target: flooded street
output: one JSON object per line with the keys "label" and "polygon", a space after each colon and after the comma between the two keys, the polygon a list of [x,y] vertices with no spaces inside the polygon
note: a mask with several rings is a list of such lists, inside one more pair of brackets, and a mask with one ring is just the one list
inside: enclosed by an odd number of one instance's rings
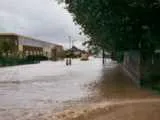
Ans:
{"label": "flooded street", "polygon": [[[29,65],[10,67],[0,68],[0,117],[4,118],[9,115],[5,115],[11,113],[20,115],[24,112],[40,111],[44,111],[49,110],[58,111],[62,109],[64,105],[69,106],[73,103],[69,101],[79,101],[77,104],[81,101],[85,101],[85,99],[89,99],[90,96],[92,96],[92,92],[86,87],[90,84],[98,80],[101,76],[102,69],[101,60],[99,59],[92,59],[84,62],[79,60],[73,60],[72,66],[66,66],[64,61],[54,62],[48,61],[42,62],[39,64]],[[110,60],[108,60],[108,64],[110,64]]]}
{"label": "flooded street", "polygon": [[113,101],[130,100],[146,98],[156,98],[157,96],[155,93],[140,89],[136,87],[127,76],[123,74],[122,69],[118,67],[118,65],[112,61],[108,59],[105,66],[102,66],[102,62],[101,59],[93,59],[93,58],[88,61],[73,60],[72,66],[66,66],[64,61],[54,62],[48,61],[42,62],[39,64],[19,66],[12,67],[0,68],[0,120],[34,120],[38,118],[44,120],[44,116],[48,114],[47,119],[51,118],[55,112],[61,112],[70,108],[76,108],[76,106],[85,106],[96,103],[106,101],[110,102]]}
{"label": "flooded street", "polygon": [[115,0],[28,0],[0,0],[0,120],[160,120],[160,61],[160,33],[159,28],[160,24],[159,20],[160,6],[160,0],[139,0],[123,0],[121,1]]}
{"label": "flooded street", "polygon": [[71,66],[65,66],[65,62],[64,61],[58,62],[41,62],[40,64],[20,66],[12,67],[0,68],[0,103],[0,107],[3,108],[30,108],[49,107],[55,103],[59,103],[70,100],[76,100],[80,99],[89,95],[88,90],[84,88],[84,86],[94,81],[98,80],[101,75],[102,66],[100,60],[93,60],[85,62],[84,62],[77,60],[73,60],[73,65]]}

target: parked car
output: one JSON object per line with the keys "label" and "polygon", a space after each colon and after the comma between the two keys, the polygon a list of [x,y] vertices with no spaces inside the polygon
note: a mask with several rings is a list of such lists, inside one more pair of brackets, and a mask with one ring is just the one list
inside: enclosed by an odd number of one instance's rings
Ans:
{"label": "parked car", "polygon": [[82,55],[81,53],[81,60],[84,61],[90,60],[89,59],[89,57],[87,53],[83,53]]}

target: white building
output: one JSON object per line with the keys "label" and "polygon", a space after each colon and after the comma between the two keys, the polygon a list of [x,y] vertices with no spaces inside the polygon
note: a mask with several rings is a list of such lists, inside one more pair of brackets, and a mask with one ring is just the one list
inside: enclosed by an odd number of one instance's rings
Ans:
{"label": "white building", "polygon": [[15,52],[23,56],[34,55],[42,55],[48,57],[49,59],[53,59],[52,58],[57,56],[61,52],[63,52],[63,46],[47,42],[31,38],[32,37],[28,37],[16,34],[8,33],[0,33],[0,43],[1,41],[1,40],[5,40],[9,42],[13,41],[15,42],[15,46],[14,46],[16,51]]}

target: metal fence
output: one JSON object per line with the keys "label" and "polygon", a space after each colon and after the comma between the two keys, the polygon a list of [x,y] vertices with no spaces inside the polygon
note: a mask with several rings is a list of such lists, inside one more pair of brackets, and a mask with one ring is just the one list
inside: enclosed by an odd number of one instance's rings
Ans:
{"label": "metal fence", "polygon": [[124,57],[124,63],[123,63],[125,67],[134,78],[135,82],[139,84],[140,82],[140,53],[137,51],[127,51],[129,52],[125,52]]}

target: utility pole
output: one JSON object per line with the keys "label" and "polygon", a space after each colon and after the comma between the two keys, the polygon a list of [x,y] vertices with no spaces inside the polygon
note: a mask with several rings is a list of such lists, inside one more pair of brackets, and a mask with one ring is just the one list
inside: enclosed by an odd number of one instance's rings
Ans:
{"label": "utility pole", "polygon": [[72,65],[72,57],[73,51],[72,50],[74,42],[75,41],[77,40],[72,40],[71,36],[68,36],[69,44],[69,51],[70,49],[69,54],[66,60],[66,65]]}
{"label": "utility pole", "polygon": [[72,56],[71,58],[72,52],[72,41],[71,36],[68,36],[69,40],[69,49],[71,50],[69,54],[68,63],[68,65],[71,65],[72,63]]}
{"label": "utility pole", "polygon": [[105,63],[105,52],[103,48],[102,50],[102,60],[103,66]]}
{"label": "utility pole", "polygon": [[69,49],[71,49],[72,45],[72,41],[71,36],[68,36],[69,42]]}

